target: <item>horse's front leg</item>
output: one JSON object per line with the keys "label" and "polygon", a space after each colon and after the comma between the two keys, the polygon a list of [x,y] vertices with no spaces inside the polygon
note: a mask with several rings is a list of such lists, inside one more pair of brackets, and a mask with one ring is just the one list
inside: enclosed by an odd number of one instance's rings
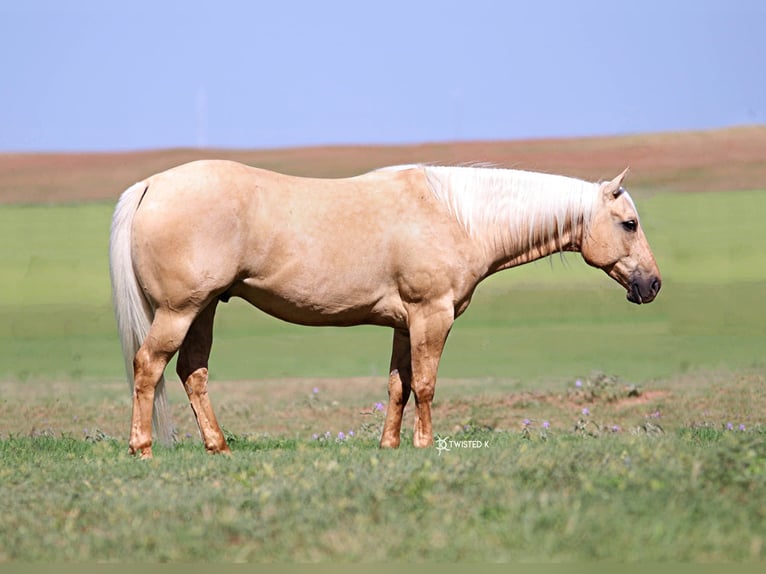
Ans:
{"label": "horse's front leg", "polygon": [[446,306],[439,307],[430,306],[410,315],[410,330],[412,373],[412,389],[416,402],[416,416],[413,441],[415,447],[422,448],[433,445],[433,435],[431,413],[431,406],[435,391],[437,372],[443,349],[454,320],[454,308]]}

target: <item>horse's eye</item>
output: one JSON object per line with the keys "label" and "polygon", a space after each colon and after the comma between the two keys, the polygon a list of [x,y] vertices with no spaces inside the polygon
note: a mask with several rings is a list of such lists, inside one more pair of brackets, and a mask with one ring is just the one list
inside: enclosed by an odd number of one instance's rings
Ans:
{"label": "horse's eye", "polygon": [[633,232],[637,231],[637,221],[632,219],[622,222],[622,225],[626,231]]}

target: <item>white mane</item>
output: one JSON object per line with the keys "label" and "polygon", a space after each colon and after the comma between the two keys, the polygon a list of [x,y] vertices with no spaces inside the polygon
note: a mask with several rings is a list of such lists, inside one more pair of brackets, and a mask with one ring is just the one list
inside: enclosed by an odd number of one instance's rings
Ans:
{"label": "white mane", "polygon": [[515,170],[490,168],[422,166],[434,195],[447,206],[450,211],[472,236],[484,236],[488,233],[495,234],[494,240],[511,241],[518,247],[531,248],[553,238],[561,248],[561,238],[566,228],[572,228],[581,222],[587,232],[597,196],[598,184],[562,176]]}

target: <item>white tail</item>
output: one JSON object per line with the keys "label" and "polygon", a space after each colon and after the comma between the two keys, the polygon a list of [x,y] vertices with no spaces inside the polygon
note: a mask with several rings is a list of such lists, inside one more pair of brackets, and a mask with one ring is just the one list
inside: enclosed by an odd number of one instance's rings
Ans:
{"label": "white tail", "polygon": [[[148,186],[146,182],[138,182],[126,190],[119,199],[113,216],[110,240],[110,268],[113,302],[129,386],[132,394],[134,386],[133,360],[138,350],[147,336],[154,314],[138,283],[134,270],[131,251],[132,239],[132,224],[135,212]],[[155,390],[153,414],[153,425],[157,440],[166,446],[173,443],[173,430],[167,401],[164,376],[161,376]]]}

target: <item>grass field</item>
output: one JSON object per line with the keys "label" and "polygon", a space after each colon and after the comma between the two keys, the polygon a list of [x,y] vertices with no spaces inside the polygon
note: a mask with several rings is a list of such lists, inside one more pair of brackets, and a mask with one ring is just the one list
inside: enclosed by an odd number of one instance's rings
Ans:
{"label": "grass field", "polygon": [[728,432],[702,427],[664,436],[624,435],[596,439],[564,433],[526,439],[517,434],[470,430],[455,438],[489,443],[489,447],[443,453],[416,451],[408,446],[397,452],[378,451],[372,438],[352,439],[341,444],[272,439],[233,441],[234,458],[210,458],[186,442],[170,452],[161,450],[153,463],[138,463],[127,456],[121,442],[41,438],[21,438],[0,442],[4,489],[0,552],[4,559],[45,560],[217,561],[416,560],[546,561],[612,559],[629,561],[750,560],[763,557],[764,483],[766,444],[763,434]]}
{"label": "grass field", "polygon": [[766,192],[741,190],[716,193],[639,193],[639,210],[663,275],[663,291],[652,305],[637,307],[626,302],[623,289],[575,256],[537,263],[503,273],[485,282],[451,334],[441,368],[434,409],[435,431],[451,450],[411,448],[412,413],[406,413],[404,447],[393,453],[376,449],[383,417],[376,403],[384,401],[391,332],[378,328],[314,329],[283,324],[235,300],[220,307],[211,364],[211,397],[235,455],[230,458],[205,456],[186,399],[171,372],[169,390],[180,443],[173,449],[156,448],[154,461],[139,462],[126,455],[130,407],[109,299],[107,244],[112,202],[0,205],[0,485],[0,561],[43,561],[474,560],[762,561],[766,555],[766,376],[766,316],[762,299],[766,283],[765,228]]}

